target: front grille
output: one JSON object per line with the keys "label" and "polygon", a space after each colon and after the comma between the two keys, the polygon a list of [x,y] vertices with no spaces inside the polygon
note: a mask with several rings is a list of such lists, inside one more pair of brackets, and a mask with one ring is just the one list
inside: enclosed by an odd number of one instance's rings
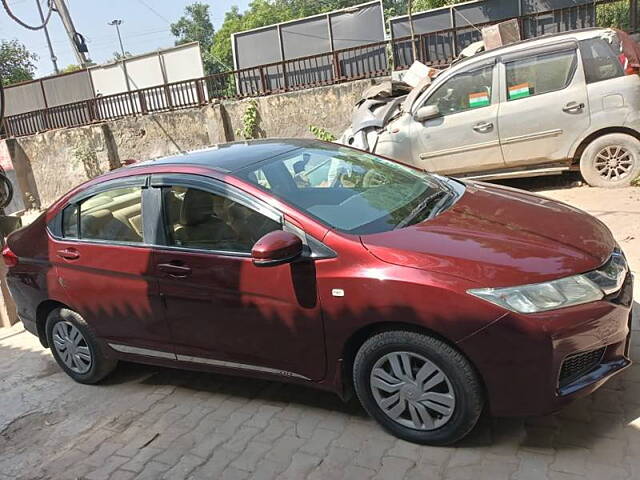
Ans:
{"label": "front grille", "polygon": [[580,377],[588,373],[599,364],[604,354],[606,347],[603,347],[596,350],[574,354],[567,356],[562,365],[559,378],[559,386],[561,387],[565,386]]}

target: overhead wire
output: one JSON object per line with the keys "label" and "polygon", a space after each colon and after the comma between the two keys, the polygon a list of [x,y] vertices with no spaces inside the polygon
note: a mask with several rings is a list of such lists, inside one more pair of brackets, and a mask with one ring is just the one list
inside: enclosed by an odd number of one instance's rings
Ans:
{"label": "overhead wire", "polygon": [[[23,27],[30,30],[35,31],[43,29],[48,23],[54,10],[52,1],[50,0],[48,3],[49,9],[45,18],[42,25],[37,26],[33,26],[26,23],[16,16],[11,10],[8,4],[7,0],[0,0],[8,16],[13,20]],[[41,0],[35,0],[39,2]]]}

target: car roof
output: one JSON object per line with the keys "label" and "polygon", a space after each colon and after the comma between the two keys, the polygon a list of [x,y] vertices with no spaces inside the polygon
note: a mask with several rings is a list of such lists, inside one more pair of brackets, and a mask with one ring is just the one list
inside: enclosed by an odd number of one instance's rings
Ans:
{"label": "car roof", "polygon": [[278,138],[280,139],[255,140],[220,144],[207,148],[152,160],[136,163],[126,168],[134,169],[138,167],[175,165],[194,165],[208,167],[226,173],[232,173],[240,170],[250,165],[261,163],[276,156],[303,148],[311,148],[325,143],[317,140],[308,139]]}
{"label": "car roof", "polygon": [[555,33],[529,39],[523,40],[500,47],[476,54],[457,63],[447,70],[447,76],[476,62],[486,61],[498,56],[526,50],[568,40],[574,40],[578,41],[601,36],[606,32],[611,32],[613,29],[601,28],[587,28],[567,32]]}

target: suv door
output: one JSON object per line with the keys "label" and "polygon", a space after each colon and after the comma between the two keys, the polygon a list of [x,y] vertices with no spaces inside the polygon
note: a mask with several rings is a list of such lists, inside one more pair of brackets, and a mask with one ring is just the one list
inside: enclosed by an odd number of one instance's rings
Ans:
{"label": "suv door", "polygon": [[495,66],[492,62],[488,64],[470,66],[468,70],[455,74],[429,94],[420,106],[437,106],[441,116],[422,122],[412,121],[411,135],[414,155],[419,158],[418,165],[432,172],[451,174],[489,170],[499,168],[504,165],[499,142],[497,115],[498,111],[499,76],[494,74]]}
{"label": "suv door", "polygon": [[281,215],[265,204],[225,184],[193,175],[153,176],[152,184],[158,202],[163,204],[158,243],[154,250],[155,275],[158,279],[177,358],[181,361],[233,368],[247,371],[300,377],[317,380],[324,376],[325,368],[324,336],[320,310],[315,289],[315,271],[305,262],[263,268],[254,266],[250,254],[253,244],[266,233],[284,228]]}
{"label": "suv door", "polygon": [[572,144],[588,129],[590,122],[589,105],[583,68],[575,42],[566,42],[558,45],[504,55],[501,59],[501,75],[504,79],[498,121],[503,155],[507,166],[527,165],[561,161],[568,158]]}
{"label": "suv door", "polygon": [[146,195],[146,176],[106,182],[71,199],[69,203],[50,225],[52,251],[51,255],[57,274],[58,280],[67,295],[70,307],[79,312],[98,336],[108,341],[114,349],[128,353],[151,354],[169,349],[169,337],[156,281],[152,276],[151,249],[146,241],[148,237],[144,223],[143,199]]}

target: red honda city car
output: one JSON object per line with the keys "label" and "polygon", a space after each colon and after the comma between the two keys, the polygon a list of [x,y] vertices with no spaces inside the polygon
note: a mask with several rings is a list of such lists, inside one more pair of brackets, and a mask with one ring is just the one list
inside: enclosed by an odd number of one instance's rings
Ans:
{"label": "red honda city car", "polygon": [[346,399],[353,390],[368,413],[393,434],[410,441],[434,445],[455,442],[473,429],[483,409],[496,416],[529,416],[555,411],[576,397],[590,393],[628,365],[632,279],[625,258],[608,229],[596,219],[572,207],[514,189],[442,177],[350,148],[312,140],[271,140],[226,145],[119,169],[90,181],[63,196],[31,225],[10,235],[2,256],[9,267],[8,282],[25,328],[37,336],[67,374],[82,384],[99,382],[123,360],[284,380],[336,392]]}

